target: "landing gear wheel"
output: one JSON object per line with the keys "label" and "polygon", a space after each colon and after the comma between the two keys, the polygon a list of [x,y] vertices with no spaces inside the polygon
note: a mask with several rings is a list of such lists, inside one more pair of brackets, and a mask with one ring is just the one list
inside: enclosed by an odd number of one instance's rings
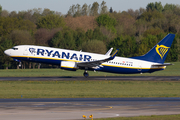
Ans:
{"label": "landing gear wheel", "polygon": [[86,76],[86,78],[90,76],[89,75],[87,71],[86,70],[83,74],[85,78]]}

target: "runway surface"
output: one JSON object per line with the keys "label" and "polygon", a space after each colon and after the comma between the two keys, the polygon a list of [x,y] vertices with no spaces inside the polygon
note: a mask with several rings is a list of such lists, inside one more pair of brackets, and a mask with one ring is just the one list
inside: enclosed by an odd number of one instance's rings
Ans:
{"label": "runway surface", "polygon": [[94,118],[98,118],[119,117],[142,116],[147,115],[161,115],[180,114],[180,98],[72,98],[52,98],[50,99],[0,99],[0,120],[56,120],[83,120],[82,115],[86,115],[88,117],[87,118],[92,114]]}
{"label": "runway surface", "polygon": [[32,80],[30,81],[35,80],[41,81],[52,80],[154,80],[169,81],[169,80],[176,81],[180,80],[180,76],[105,76],[107,77],[103,76],[96,76],[85,78],[81,76],[82,77],[75,77],[68,76],[64,77],[0,77],[0,81],[4,81],[8,80],[13,81],[25,81]]}

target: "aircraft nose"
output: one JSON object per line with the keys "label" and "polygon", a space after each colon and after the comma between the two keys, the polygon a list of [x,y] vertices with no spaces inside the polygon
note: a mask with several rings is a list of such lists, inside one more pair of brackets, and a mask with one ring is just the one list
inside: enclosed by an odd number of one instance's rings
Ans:
{"label": "aircraft nose", "polygon": [[5,50],[4,53],[9,56],[10,56],[11,52],[10,53],[10,49]]}

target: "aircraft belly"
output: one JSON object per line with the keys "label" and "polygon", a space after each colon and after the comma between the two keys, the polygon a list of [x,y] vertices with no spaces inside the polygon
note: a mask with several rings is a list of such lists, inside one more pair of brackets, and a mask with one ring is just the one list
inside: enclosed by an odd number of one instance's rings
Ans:
{"label": "aircraft belly", "polygon": [[164,70],[162,69],[149,69],[147,68],[148,69],[144,69],[142,68],[140,72],[138,67],[136,68],[132,68],[128,67],[130,68],[120,67],[115,67],[109,66],[105,66],[101,69],[103,70],[101,71],[114,73],[127,74],[131,74],[142,73],[146,73],[146,72],[150,73],[160,70]]}
{"label": "aircraft belly", "polygon": [[12,57],[15,59],[26,61],[33,62],[44,63],[49,64],[60,65],[61,60],[49,59],[39,58],[25,57]]}

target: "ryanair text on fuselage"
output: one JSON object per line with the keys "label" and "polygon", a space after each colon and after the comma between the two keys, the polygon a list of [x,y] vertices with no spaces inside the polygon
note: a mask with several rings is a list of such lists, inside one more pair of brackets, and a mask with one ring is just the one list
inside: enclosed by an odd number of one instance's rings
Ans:
{"label": "ryanair text on fuselage", "polygon": [[[38,47],[37,51],[37,55],[46,56],[51,57],[55,57],[67,59],[81,61],[90,61],[91,58],[93,58],[89,55],[85,55],[81,54],[77,55],[76,53],[72,53],[72,54],[69,52],[61,52],[61,53],[58,51],[51,50],[45,49],[39,49]],[[31,54],[36,53],[36,52],[35,48],[29,48],[29,50]]]}

